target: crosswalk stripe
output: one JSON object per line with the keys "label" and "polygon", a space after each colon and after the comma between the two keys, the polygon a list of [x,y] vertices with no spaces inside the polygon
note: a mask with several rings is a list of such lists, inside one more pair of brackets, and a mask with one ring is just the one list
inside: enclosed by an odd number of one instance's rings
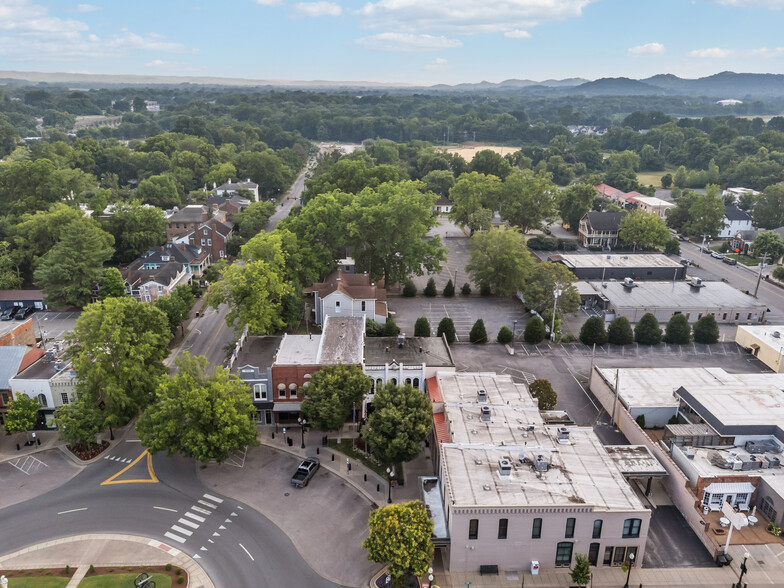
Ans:
{"label": "crosswalk stripe", "polygon": [[184,518],[179,518],[178,522],[194,529],[198,529],[200,525]]}
{"label": "crosswalk stripe", "polygon": [[213,496],[209,494],[206,493],[202,496],[206,499],[219,504],[223,502],[223,499]]}
{"label": "crosswalk stripe", "polygon": [[192,506],[191,509],[197,512],[208,515],[212,514],[211,511],[195,506]]}
{"label": "crosswalk stripe", "polygon": [[203,523],[206,519],[197,515],[187,512],[183,514],[185,516],[200,522]]}
{"label": "crosswalk stripe", "polygon": [[165,534],[164,532],[164,536],[169,538],[180,543],[183,543],[187,540],[170,532],[166,532]]}
{"label": "crosswalk stripe", "polygon": [[172,524],[171,529],[180,533],[190,536],[194,533],[193,532],[177,525],[173,525]]}
{"label": "crosswalk stripe", "polygon": [[216,505],[203,500],[197,500],[198,503],[213,509],[217,508],[217,506]]}

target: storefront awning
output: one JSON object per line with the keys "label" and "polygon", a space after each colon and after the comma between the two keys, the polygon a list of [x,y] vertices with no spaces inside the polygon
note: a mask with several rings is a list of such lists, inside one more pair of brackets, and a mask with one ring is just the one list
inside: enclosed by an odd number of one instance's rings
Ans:
{"label": "storefront awning", "polygon": [[273,412],[299,412],[301,407],[301,402],[284,402],[282,403],[276,403],[273,407]]}
{"label": "storefront awning", "polygon": [[754,485],[748,482],[743,483],[712,483],[706,487],[705,491],[711,495],[718,494],[732,494],[745,493],[750,494],[755,491]]}

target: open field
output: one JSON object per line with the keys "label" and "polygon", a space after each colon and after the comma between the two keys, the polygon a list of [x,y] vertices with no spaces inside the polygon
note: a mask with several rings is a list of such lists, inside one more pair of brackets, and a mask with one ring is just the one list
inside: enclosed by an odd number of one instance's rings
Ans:
{"label": "open field", "polygon": [[486,150],[491,150],[503,156],[518,151],[520,147],[512,147],[489,145],[473,143],[464,143],[458,146],[442,147],[437,148],[448,153],[455,153],[462,156],[469,163],[479,151]]}
{"label": "open field", "polygon": [[674,175],[677,170],[674,168],[667,166],[664,171],[638,172],[637,177],[639,184],[646,186],[648,185],[652,185],[656,188],[661,188],[661,177],[668,173]]}

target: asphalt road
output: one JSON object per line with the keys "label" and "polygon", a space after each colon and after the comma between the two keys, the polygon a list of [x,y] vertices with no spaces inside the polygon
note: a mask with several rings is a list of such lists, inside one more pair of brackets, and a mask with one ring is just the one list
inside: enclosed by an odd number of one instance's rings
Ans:
{"label": "asphalt road", "polygon": [[183,458],[158,455],[151,459],[159,481],[152,484],[145,458],[107,485],[100,485],[127,467],[144,451],[139,443],[125,442],[113,448],[109,456],[89,466],[69,482],[32,500],[0,510],[0,553],[7,553],[51,539],[86,533],[121,533],[150,537],[172,546],[197,559],[217,586],[256,586],[260,587],[307,586],[334,588],[339,586],[324,579],[308,566],[286,535],[274,524],[251,508],[236,501],[205,490],[195,474],[194,462]]}
{"label": "asphalt road", "polygon": [[300,204],[300,198],[305,186],[304,184],[309,166],[304,169],[296,179],[287,193],[282,199],[281,203],[277,206],[277,210],[270,219],[265,227],[267,231],[271,231],[275,229],[280,221],[287,216],[295,204]]}
{"label": "asphalt road", "polygon": [[235,342],[237,338],[232,328],[228,327],[225,320],[229,310],[227,305],[221,305],[217,309],[205,306],[200,316],[192,320],[185,337],[178,347],[174,349],[166,362],[168,366],[173,366],[175,360],[183,351],[187,351],[192,355],[201,355],[206,356],[211,366],[226,365],[227,355],[224,347]]}

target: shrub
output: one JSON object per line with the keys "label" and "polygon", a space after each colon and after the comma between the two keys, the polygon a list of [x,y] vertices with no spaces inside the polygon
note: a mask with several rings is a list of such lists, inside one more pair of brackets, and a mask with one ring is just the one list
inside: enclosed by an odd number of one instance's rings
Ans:
{"label": "shrub", "polygon": [[570,251],[578,251],[578,241],[574,239],[559,239],[557,240],[558,244],[558,249],[565,252]]}
{"label": "shrub", "polygon": [[608,327],[608,341],[613,344],[618,345],[627,345],[634,342],[634,336],[631,325],[626,317],[621,316],[613,320]]}
{"label": "shrub", "polygon": [[434,297],[437,295],[437,291],[435,282],[434,278],[431,277],[428,281],[426,286],[424,290],[424,295],[428,297]]}
{"label": "shrub", "polygon": [[366,335],[369,337],[378,337],[383,336],[384,330],[384,326],[377,322],[369,318],[366,322]]}
{"label": "shrub", "polygon": [[645,313],[635,327],[634,331],[635,341],[640,344],[645,345],[656,345],[660,343],[662,338],[662,330],[659,328],[657,318],[651,313]]}
{"label": "shrub", "polygon": [[486,343],[488,340],[486,330],[483,319],[478,319],[474,324],[469,334],[469,341],[472,343]]}
{"label": "shrub", "polygon": [[565,333],[560,340],[561,343],[573,343],[577,338],[571,333]]}
{"label": "shrub", "polygon": [[690,343],[691,339],[691,328],[688,322],[686,315],[682,314],[676,314],[671,317],[666,326],[665,331],[665,341],[672,344],[681,345]]}
{"label": "shrub", "polygon": [[491,286],[487,284],[484,284],[480,286],[480,295],[483,296],[489,296],[493,293],[492,292]]}
{"label": "shrub", "polygon": [[643,429],[645,428],[645,418],[644,414],[639,414],[635,419],[636,423]]}
{"label": "shrub", "polygon": [[698,343],[713,344],[719,341],[719,329],[715,317],[709,314],[702,317],[694,324],[693,333],[694,341]]}
{"label": "shrub", "polygon": [[780,266],[774,269],[772,273],[773,277],[778,280],[783,281],[784,281],[784,267]]}
{"label": "shrub", "polygon": [[451,344],[456,340],[456,336],[454,323],[452,319],[448,317],[444,317],[439,323],[437,331],[437,336],[440,337],[445,334],[447,342]]}
{"label": "shrub", "polygon": [[591,571],[589,558],[585,555],[579,553],[575,555],[575,567],[571,570],[570,575],[572,581],[579,586],[586,586],[591,580]]}
{"label": "shrub", "polygon": [[175,571],[175,573],[178,577],[179,576],[182,574],[182,570],[179,568],[178,567]]}
{"label": "shrub", "polygon": [[672,238],[665,243],[664,249],[664,253],[670,255],[680,255],[681,251],[680,244],[678,240],[674,238]]}
{"label": "shrub", "polygon": [[90,564],[88,571],[88,573],[95,573],[95,569],[93,564]]}
{"label": "shrub", "polygon": [[467,283],[464,283],[461,289],[461,294],[467,296],[471,294],[471,289],[470,284],[466,282]]}
{"label": "shrub", "polygon": [[443,291],[443,295],[446,297],[453,297],[455,294],[455,288],[453,283],[451,279],[447,282],[447,283]]}
{"label": "shrub", "polygon": [[549,237],[542,235],[538,235],[527,241],[528,248],[532,250],[538,250],[553,251],[559,248],[559,240],[555,237]]}
{"label": "shrub", "polygon": [[544,340],[546,333],[545,326],[540,317],[533,315],[528,321],[524,333],[524,341],[530,344],[537,344]]}
{"label": "shrub", "polygon": [[428,319],[425,317],[420,317],[415,321],[414,337],[430,337],[430,325]]}
{"label": "shrub", "polygon": [[165,567],[166,571],[171,571],[172,567],[172,565],[171,563],[167,563]]}
{"label": "shrub", "polygon": [[395,336],[399,334],[400,330],[394,321],[391,317],[387,317],[385,324],[383,328],[383,336],[388,337]]}
{"label": "shrub", "polygon": [[402,293],[404,297],[413,297],[417,294],[417,289],[415,285],[412,280],[406,280],[404,284]]}
{"label": "shrub", "polygon": [[553,389],[551,384],[548,380],[542,379],[537,379],[530,384],[529,389],[531,396],[537,399],[539,410],[550,410],[554,409],[557,403],[557,394]]}
{"label": "shrub", "polygon": [[604,319],[601,317],[590,317],[583,325],[580,331],[579,338],[582,343],[586,345],[603,345],[607,343],[608,337],[604,324]]}
{"label": "shrub", "polygon": [[504,344],[508,344],[512,342],[514,338],[514,335],[511,329],[506,326],[502,326],[497,335],[497,342]]}
{"label": "shrub", "polygon": [[602,246],[594,245],[589,245],[588,248],[589,251],[595,252],[599,252],[603,251],[603,247]]}
{"label": "shrub", "polygon": [[70,565],[66,565],[65,568],[65,573],[66,575],[70,575],[71,571]]}
{"label": "shrub", "polygon": [[176,583],[179,584],[183,584],[185,580],[183,576],[179,576]]}

